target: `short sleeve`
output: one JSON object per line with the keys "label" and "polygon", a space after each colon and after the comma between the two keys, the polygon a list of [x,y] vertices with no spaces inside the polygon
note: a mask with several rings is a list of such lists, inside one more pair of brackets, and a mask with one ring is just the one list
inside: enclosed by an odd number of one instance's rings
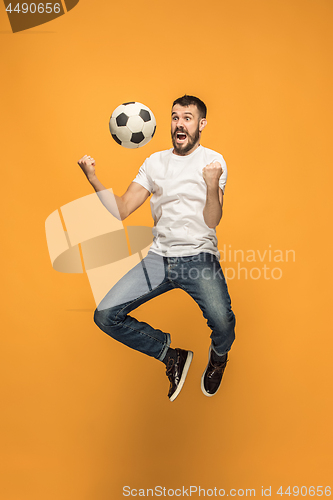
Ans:
{"label": "short sleeve", "polygon": [[228,177],[227,166],[225,161],[222,156],[222,160],[221,164],[223,172],[222,173],[219,180],[219,185],[222,190],[223,194],[224,194],[226,182],[227,182],[227,175]]}
{"label": "short sleeve", "polygon": [[141,185],[151,193],[152,191],[152,183],[150,178],[147,172],[147,159],[140,168],[138,173],[136,177],[133,181]]}

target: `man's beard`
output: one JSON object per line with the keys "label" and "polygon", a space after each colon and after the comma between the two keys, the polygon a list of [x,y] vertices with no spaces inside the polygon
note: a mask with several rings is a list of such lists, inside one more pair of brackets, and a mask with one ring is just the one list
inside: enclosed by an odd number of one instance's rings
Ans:
{"label": "man's beard", "polygon": [[176,141],[177,132],[181,132],[184,130],[181,128],[175,130],[174,134],[172,134],[171,133],[174,150],[178,155],[186,155],[194,146],[199,140],[200,139],[199,124],[194,135],[190,135],[189,133],[186,133],[187,137],[187,142],[186,146],[182,147],[184,146],[181,144],[177,144]]}

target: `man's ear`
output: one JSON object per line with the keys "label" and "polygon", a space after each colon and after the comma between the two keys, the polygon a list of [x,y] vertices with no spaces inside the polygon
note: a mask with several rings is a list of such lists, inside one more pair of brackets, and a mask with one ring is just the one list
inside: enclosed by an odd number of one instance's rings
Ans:
{"label": "man's ear", "polygon": [[203,117],[200,121],[199,128],[200,133],[205,127],[207,124],[207,120],[204,118]]}

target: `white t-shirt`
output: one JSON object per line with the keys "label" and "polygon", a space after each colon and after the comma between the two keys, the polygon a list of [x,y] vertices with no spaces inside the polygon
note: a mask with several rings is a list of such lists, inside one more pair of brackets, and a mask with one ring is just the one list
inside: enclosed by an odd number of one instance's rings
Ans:
{"label": "white t-shirt", "polygon": [[195,255],[201,252],[206,252],[214,254],[219,258],[217,243],[216,230],[208,227],[204,221],[203,212],[206,201],[207,187],[202,174],[203,168],[214,160],[220,162],[223,172],[219,180],[219,185],[224,193],[227,176],[227,166],[221,154],[200,145],[190,154],[185,156],[174,155],[172,149],[155,153],[145,160],[133,182],[137,182],[153,194],[150,201],[154,225],[153,231],[154,239],[150,250],[160,255],[168,257],[175,257]]}

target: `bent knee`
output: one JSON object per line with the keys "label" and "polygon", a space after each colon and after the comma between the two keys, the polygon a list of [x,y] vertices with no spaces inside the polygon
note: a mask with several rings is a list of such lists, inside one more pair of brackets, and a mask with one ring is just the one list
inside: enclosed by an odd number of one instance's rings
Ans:
{"label": "bent knee", "polygon": [[232,310],[231,308],[220,307],[214,311],[214,318],[218,320],[219,321],[226,322],[230,323],[235,322],[235,315]]}
{"label": "bent knee", "polygon": [[109,309],[100,310],[97,308],[94,313],[94,321],[98,327],[112,326],[118,323],[117,319],[113,316],[112,311],[113,310]]}
{"label": "bent knee", "polygon": [[232,310],[229,310],[225,315],[225,320],[229,326],[230,327],[234,329],[235,327],[236,319],[235,315]]}
{"label": "bent knee", "polygon": [[213,328],[214,329],[224,331],[233,330],[235,326],[235,316],[232,310],[230,309],[226,310],[221,309],[218,311],[216,311],[214,317],[212,318]]}
{"label": "bent knee", "polygon": [[102,324],[102,311],[100,311],[96,308],[94,312],[94,318],[93,318],[96,325],[99,326]]}

